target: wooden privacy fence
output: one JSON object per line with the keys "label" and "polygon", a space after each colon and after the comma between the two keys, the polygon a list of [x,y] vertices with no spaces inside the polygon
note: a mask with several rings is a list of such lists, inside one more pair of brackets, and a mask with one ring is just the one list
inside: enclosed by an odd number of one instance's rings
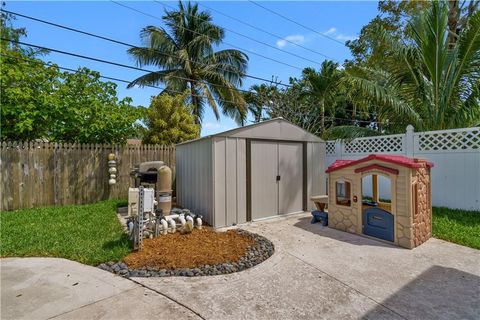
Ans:
{"label": "wooden privacy fence", "polygon": [[[158,145],[121,145],[99,144],[53,143],[41,142],[2,142],[0,153],[0,169],[1,195],[0,210],[13,210],[23,208],[30,208],[54,205],[81,204],[93,203],[101,200],[126,198],[131,181],[130,170],[134,165],[145,161],[162,160],[174,170],[175,162],[175,147]],[[107,183],[109,178],[107,157],[109,153],[114,153],[117,158],[117,183],[111,186]]]}

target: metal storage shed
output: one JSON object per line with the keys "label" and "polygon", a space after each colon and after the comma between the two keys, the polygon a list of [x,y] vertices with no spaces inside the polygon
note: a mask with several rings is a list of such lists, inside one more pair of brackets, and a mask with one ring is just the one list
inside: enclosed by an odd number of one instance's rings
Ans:
{"label": "metal storage shed", "polygon": [[178,204],[204,216],[206,222],[215,227],[229,226],[259,219],[313,209],[315,205],[309,200],[312,195],[325,194],[326,185],[325,162],[325,142],[299,127],[281,118],[276,118],[270,120],[182,143],[176,146],[176,186]]}

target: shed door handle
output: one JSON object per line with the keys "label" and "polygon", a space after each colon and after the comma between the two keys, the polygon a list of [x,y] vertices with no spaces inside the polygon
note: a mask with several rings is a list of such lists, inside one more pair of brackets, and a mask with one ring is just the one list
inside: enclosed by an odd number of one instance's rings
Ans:
{"label": "shed door handle", "polygon": [[276,181],[280,181],[281,177],[282,176],[278,175],[276,177]]}

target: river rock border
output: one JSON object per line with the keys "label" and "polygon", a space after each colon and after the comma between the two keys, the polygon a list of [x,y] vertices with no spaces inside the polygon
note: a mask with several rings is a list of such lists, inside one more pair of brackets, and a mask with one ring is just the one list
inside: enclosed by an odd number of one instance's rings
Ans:
{"label": "river rock border", "polygon": [[245,255],[240,258],[238,262],[227,262],[216,265],[204,265],[193,268],[169,269],[160,269],[153,267],[147,267],[139,269],[131,269],[123,262],[109,262],[98,265],[99,268],[119,275],[125,277],[157,277],[180,276],[192,277],[199,276],[222,275],[245,270],[254,266],[268,259],[274,252],[274,247],[273,243],[263,236],[240,229],[236,229],[238,233],[248,236],[255,241],[255,245],[248,248]]}

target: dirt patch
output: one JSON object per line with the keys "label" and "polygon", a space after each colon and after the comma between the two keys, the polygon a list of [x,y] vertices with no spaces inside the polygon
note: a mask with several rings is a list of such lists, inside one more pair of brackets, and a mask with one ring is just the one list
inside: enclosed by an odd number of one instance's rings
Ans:
{"label": "dirt patch", "polygon": [[229,230],[225,232],[216,232],[212,228],[193,229],[192,233],[183,235],[178,232],[151,239],[144,240],[144,247],[142,251],[134,252],[124,258],[124,262],[131,268],[154,267],[160,269],[193,268],[204,265],[215,265],[227,262],[236,262],[245,255],[247,249],[256,243],[251,238],[234,230]]}

